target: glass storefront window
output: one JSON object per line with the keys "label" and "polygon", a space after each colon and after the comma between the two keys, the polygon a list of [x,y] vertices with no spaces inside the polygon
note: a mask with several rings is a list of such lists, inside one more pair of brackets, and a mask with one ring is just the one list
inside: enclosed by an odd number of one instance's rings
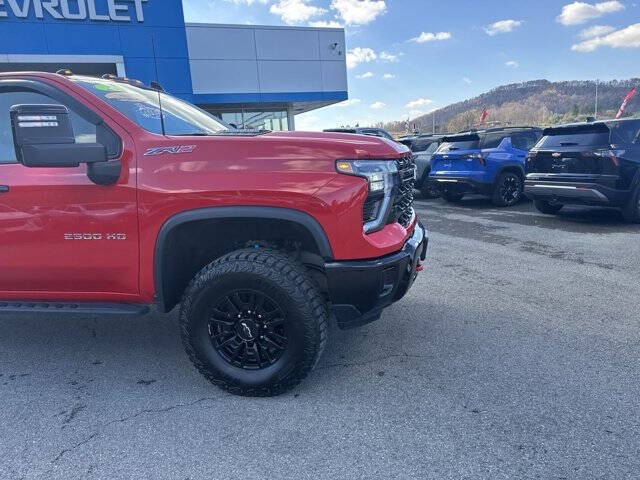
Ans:
{"label": "glass storefront window", "polygon": [[226,123],[235,125],[239,128],[252,129],[263,129],[275,131],[285,131],[289,129],[287,110],[277,110],[261,111],[251,110],[229,111],[217,111],[209,108],[209,112],[225,121]]}
{"label": "glass storefront window", "polygon": [[238,128],[242,128],[243,121],[241,112],[224,112],[220,113],[214,112],[214,115],[220,118],[227,123]]}

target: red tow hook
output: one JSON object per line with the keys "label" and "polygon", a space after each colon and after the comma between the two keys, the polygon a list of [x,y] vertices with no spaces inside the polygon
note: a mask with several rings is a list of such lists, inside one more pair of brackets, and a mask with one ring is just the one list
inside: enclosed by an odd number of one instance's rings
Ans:
{"label": "red tow hook", "polygon": [[424,270],[424,266],[422,264],[418,264],[416,267],[416,272],[420,272]]}

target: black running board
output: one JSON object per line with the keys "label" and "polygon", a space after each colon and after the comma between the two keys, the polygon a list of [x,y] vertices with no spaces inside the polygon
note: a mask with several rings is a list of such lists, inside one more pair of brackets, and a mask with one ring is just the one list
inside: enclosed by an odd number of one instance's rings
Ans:
{"label": "black running board", "polygon": [[143,315],[149,312],[149,307],[145,305],[131,304],[105,303],[83,303],[49,302],[20,301],[10,300],[12,301],[0,301],[0,314],[14,313],[43,314],[67,314],[90,315]]}

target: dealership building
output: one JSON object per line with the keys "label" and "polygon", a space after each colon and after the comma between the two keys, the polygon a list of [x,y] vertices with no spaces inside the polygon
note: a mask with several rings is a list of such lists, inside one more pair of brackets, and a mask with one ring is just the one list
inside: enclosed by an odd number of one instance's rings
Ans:
{"label": "dealership building", "polygon": [[346,51],[344,30],[338,29],[185,23],[181,0],[0,0],[0,71],[54,71],[67,68],[78,74],[100,75],[109,74],[138,79],[147,84],[157,79],[166,91],[195,104],[230,123],[247,128],[264,128],[272,130],[294,130],[294,115],[342,101],[347,99]]}

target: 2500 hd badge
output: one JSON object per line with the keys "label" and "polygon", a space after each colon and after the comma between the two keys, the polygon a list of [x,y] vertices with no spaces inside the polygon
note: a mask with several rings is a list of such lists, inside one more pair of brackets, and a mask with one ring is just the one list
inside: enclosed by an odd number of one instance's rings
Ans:
{"label": "2500 hd badge", "polygon": [[105,234],[99,233],[64,233],[64,240],[85,240],[89,241],[96,240],[116,240],[121,241],[127,239],[127,235],[123,233],[109,233]]}

